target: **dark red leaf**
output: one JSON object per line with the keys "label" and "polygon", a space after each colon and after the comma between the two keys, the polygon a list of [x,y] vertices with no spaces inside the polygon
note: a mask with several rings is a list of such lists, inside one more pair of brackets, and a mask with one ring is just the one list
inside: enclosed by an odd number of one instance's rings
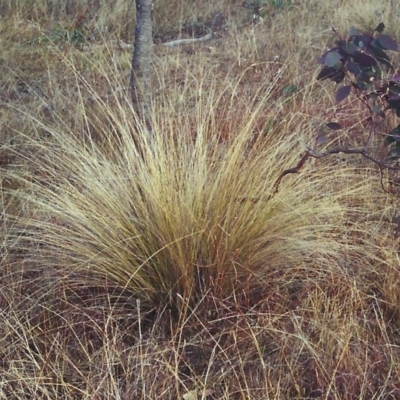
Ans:
{"label": "dark red leaf", "polygon": [[381,22],[375,29],[376,32],[381,33],[382,33],[385,27],[384,23]]}
{"label": "dark red leaf", "polygon": [[353,58],[354,62],[358,64],[362,67],[372,67],[377,65],[377,64],[376,60],[372,57],[364,53],[358,51],[353,54]]}
{"label": "dark red leaf", "polygon": [[329,129],[333,130],[337,130],[341,129],[341,127],[339,123],[333,122],[329,122],[325,124]]}
{"label": "dark red leaf", "polygon": [[327,51],[318,59],[318,63],[322,65],[326,65],[326,59],[329,54],[337,52],[342,50],[338,47],[333,47]]}
{"label": "dark red leaf", "polygon": [[380,48],[370,48],[368,52],[380,62],[383,60],[389,62],[390,64],[390,60],[388,55]]}
{"label": "dark red leaf", "polygon": [[373,36],[366,34],[360,34],[362,35],[358,35],[354,36],[353,42],[359,47],[361,48],[365,47],[369,47],[373,40],[374,40]]}
{"label": "dark red leaf", "polygon": [[357,76],[358,76],[361,72],[360,68],[354,62],[350,61],[347,64],[348,71]]}
{"label": "dark red leaf", "polygon": [[377,39],[382,47],[383,48],[387,50],[398,51],[398,46],[396,41],[389,35],[380,35]]}
{"label": "dark red leaf", "polygon": [[399,82],[400,80],[400,74],[396,74],[398,75],[395,75],[392,77],[390,79],[391,82]]}
{"label": "dark red leaf", "polygon": [[346,52],[347,53],[351,55],[355,53],[356,52],[358,48],[355,44],[351,42],[347,42],[347,44],[344,49]]}
{"label": "dark red leaf", "polygon": [[341,63],[342,57],[339,53],[339,52],[335,50],[336,51],[329,51],[326,55],[324,61],[324,65],[328,67],[334,67],[340,63]]}
{"label": "dark red leaf", "polygon": [[379,48],[375,48],[371,47],[368,52],[374,57],[375,57],[377,61],[384,65],[388,67],[389,69],[394,70],[394,69],[387,54],[381,49]]}
{"label": "dark red leaf", "polygon": [[345,72],[344,74],[343,70],[338,71],[331,79],[336,83],[338,84],[342,82],[343,82],[343,81],[345,77]]}
{"label": "dark red leaf", "polygon": [[317,75],[317,80],[334,79],[335,75],[339,73],[338,72],[336,69],[328,67],[325,66],[320,72],[318,76]]}
{"label": "dark red leaf", "polygon": [[339,102],[345,99],[350,94],[351,90],[351,86],[344,86],[337,90],[336,95],[336,101]]}

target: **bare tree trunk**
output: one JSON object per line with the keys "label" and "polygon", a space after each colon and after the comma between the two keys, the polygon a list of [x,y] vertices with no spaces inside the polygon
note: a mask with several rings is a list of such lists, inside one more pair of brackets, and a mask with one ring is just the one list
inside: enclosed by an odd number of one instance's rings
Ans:
{"label": "bare tree trunk", "polygon": [[150,113],[151,101],[150,78],[151,63],[152,39],[152,16],[153,0],[136,0],[136,22],[133,55],[131,65],[130,88],[133,105],[138,115],[147,126],[150,127]]}

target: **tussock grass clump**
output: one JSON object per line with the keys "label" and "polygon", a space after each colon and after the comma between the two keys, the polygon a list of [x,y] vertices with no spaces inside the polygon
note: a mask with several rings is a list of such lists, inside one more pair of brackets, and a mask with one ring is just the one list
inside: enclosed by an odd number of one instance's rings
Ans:
{"label": "tussock grass clump", "polygon": [[[24,220],[26,234],[18,241],[29,251],[33,249],[44,270],[55,267],[64,271],[87,271],[109,277],[134,293],[142,300],[158,306],[172,305],[178,308],[183,299],[199,299],[209,292],[221,299],[238,294],[264,291],[273,281],[289,274],[288,283],[295,279],[293,268],[300,271],[308,268],[310,261],[340,260],[347,245],[341,244],[341,228],[345,229],[351,199],[376,182],[361,169],[359,183],[353,183],[355,170],[341,168],[336,179],[331,167],[309,165],[298,175],[285,177],[277,192],[274,184],[283,170],[295,164],[310,131],[308,122],[299,115],[288,115],[279,132],[269,124],[273,110],[267,110],[269,90],[260,101],[248,105],[241,121],[232,127],[226,121],[238,121],[237,116],[223,110],[224,123],[218,120],[218,93],[211,91],[207,100],[199,97],[192,112],[166,121],[158,117],[156,107],[151,137],[134,117],[131,109],[120,104],[111,109],[99,101],[98,105],[110,122],[108,127],[99,127],[96,134],[102,144],[68,131],[63,125],[45,126],[33,121],[37,130],[36,139],[25,138],[34,158],[28,160],[32,168],[19,178],[23,187],[24,214],[18,216],[18,223]],[[332,273],[330,266],[309,269],[313,279],[322,279]],[[46,131],[46,141],[38,131]],[[351,205],[353,210],[361,205]]]}

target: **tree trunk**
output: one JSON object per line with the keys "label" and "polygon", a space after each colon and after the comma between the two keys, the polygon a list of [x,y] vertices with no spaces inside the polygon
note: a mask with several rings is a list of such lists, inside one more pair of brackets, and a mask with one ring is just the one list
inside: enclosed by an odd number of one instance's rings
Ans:
{"label": "tree trunk", "polygon": [[152,16],[153,0],[136,0],[136,19],[134,45],[131,66],[130,86],[131,96],[134,108],[138,115],[145,125],[150,128],[150,115],[151,101],[150,78],[151,62],[152,40]]}

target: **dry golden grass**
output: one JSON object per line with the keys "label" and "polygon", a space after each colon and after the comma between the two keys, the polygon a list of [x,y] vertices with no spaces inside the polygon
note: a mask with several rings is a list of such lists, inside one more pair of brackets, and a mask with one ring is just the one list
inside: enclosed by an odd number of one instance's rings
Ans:
{"label": "dry golden grass", "polygon": [[[298,174],[287,175],[276,192],[275,182],[284,169],[295,166],[306,146],[315,146],[315,133],[312,121],[341,120],[347,128],[340,136],[333,135],[325,146],[363,141],[362,110],[352,103],[338,109],[332,100],[333,87],[315,82],[317,58],[330,40],[330,26],[345,32],[353,22],[370,27],[384,20],[389,33],[400,37],[396,18],[400,5],[382,11],[372,3],[293,1],[293,7],[266,8],[272,15],[253,27],[251,13],[237,1],[157,1],[155,12],[156,42],[206,33],[208,29],[218,30],[215,40],[194,46],[172,49],[155,44],[153,62],[153,140],[149,142],[142,126],[136,119],[127,98],[130,52],[116,43],[129,40],[134,20],[127,1],[94,1],[87,10],[84,2],[62,2],[56,14],[47,1],[1,2],[0,45],[3,50],[0,62],[1,259],[0,280],[0,398],[21,399],[400,399],[400,309],[398,240],[393,236],[398,197],[383,192],[378,169],[361,159],[349,156],[309,161]],[[223,15],[223,27],[214,20],[216,12]],[[298,90],[291,95],[284,95],[289,84]]]}

